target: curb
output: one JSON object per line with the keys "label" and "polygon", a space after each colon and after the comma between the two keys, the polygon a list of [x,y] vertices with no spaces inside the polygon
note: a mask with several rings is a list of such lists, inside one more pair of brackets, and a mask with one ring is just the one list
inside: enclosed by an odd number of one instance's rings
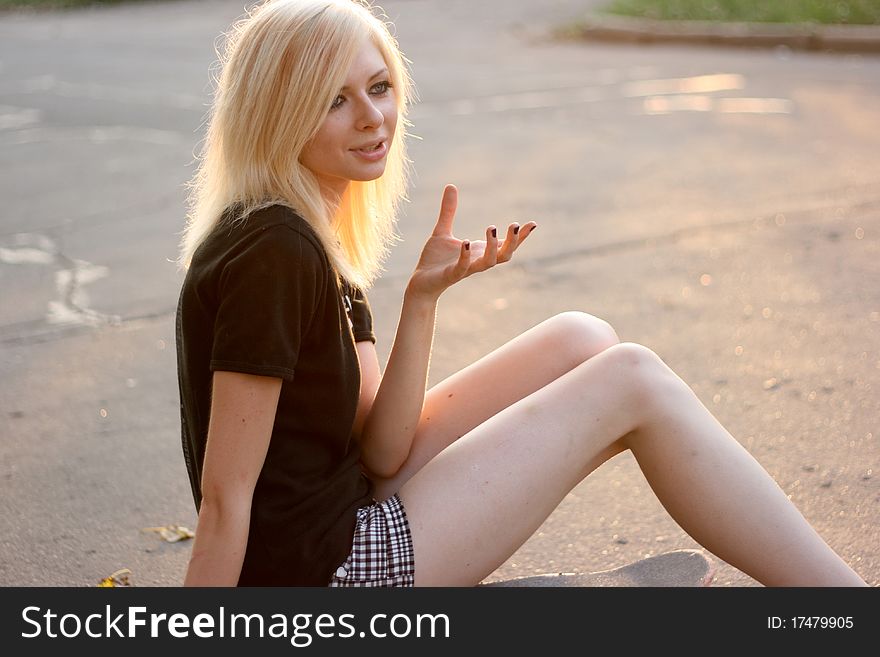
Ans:
{"label": "curb", "polygon": [[868,25],[824,25],[810,24],[730,23],[703,21],[673,21],[632,18],[595,14],[590,14],[585,18],[575,20],[571,25],[556,29],[556,35],[565,38],[632,43],[679,43],[763,47],[786,46],[790,49],[855,53],[880,53],[880,26]]}

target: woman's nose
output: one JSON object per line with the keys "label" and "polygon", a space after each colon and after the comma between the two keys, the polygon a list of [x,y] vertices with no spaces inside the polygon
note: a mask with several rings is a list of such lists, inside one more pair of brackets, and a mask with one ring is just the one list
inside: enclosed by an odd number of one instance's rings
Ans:
{"label": "woman's nose", "polygon": [[358,129],[362,129],[376,128],[381,126],[384,122],[384,115],[380,109],[370,99],[362,102],[358,118]]}

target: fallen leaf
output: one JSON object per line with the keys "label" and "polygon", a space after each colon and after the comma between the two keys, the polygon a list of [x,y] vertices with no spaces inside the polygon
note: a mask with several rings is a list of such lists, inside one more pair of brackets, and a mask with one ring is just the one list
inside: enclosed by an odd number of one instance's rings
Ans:
{"label": "fallen leaf", "polygon": [[122,569],[118,570],[109,576],[101,580],[97,586],[100,587],[132,587],[130,579],[131,571],[126,568]]}
{"label": "fallen leaf", "polygon": [[173,543],[183,540],[194,538],[195,535],[193,531],[184,526],[172,525],[160,527],[152,527],[144,528],[143,531],[150,531],[158,533],[164,541]]}

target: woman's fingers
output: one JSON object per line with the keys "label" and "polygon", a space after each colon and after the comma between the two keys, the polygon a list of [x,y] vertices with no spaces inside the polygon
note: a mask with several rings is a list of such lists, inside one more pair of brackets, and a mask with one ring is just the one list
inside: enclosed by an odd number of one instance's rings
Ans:
{"label": "woman's fingers", "polygon": [[[500,263],[506,262],[512,258],[515,251],[537,226],[536,222],[529,222],[520,227],[517,223],[510,224],[505,239],[499,241],[496,226],[489,226],[486,231],[486,240],[466,241],[462,242],[461,252],[455,269],[461,273],[460,267],[465,267],[466,271],[465,276],[484,271]],[[465,248],[466,243],[469,248]]]}
{"label": "woman's fingers", "polygon": [[519,224],[515,222],[509,225],[506,237],[505,238],[500,246],[496,262],[501,263],[509,261],[512,257],[514,252],[518,245],[519,241]]}
{"label": "woman's fingers", "polygon": [[471,251],[470,249],[471,245],[467,239],[461,242],[459,258],[455,266],[455,274],[457,279],[459,280],[465,277],[469,268],[470,263]]}
{"label": "woman's fingers", "polygon": [[486,231],[486,248],[482,259],[484,270],[492,267],[497,263],[498,247],[497,228],[494,226],[489,226]]}
{"label": "woman's fingers", "polygon": [[515,245],[514,250],[519,247],[526,238],[529,237],[534,230],[537,226],[537,222],[531,221],[520,227],[516,233],[517,240]]}
{"label": "woman's fingers", "polygon": [[455,213],[457,206],[457,189],[453,184],[448,184],[444,189],[439,216],[433,232],[434,236],[451,236]]}
{"label": "woman's fingers", "polygon": [[512,258],[515,251],[537,226],[536,222],[531,221],[522,226],[515,222],[509,225],[506,238],[500,244],[497,259],[497,263],[507,262]]}

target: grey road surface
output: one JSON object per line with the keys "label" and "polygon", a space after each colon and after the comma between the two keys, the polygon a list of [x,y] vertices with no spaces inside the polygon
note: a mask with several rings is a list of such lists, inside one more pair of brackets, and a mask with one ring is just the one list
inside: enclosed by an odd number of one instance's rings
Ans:
{"label": "grey road surface", "polygon": [[[457,285],[441,299],[430,379],[431,386],[557,312],[580,310],[608,320],[623,340],[650,346],[682,377],[721,423],[761,462],[826,540],[873,585],[880,585],[880,401],[880,57],[762,50],[558,43],[543,37],[549,25],[566,20],[595,1],[388,0],[384,5],[411,64],[421,100],[413,110],[415,179],[399,225],[401,239],[382,279],[370,292],[382,362],[390,349],[404,285],[435,219],[443,184],[459,186],[458,235],[479,240],[486,225],[535,219],[541,226],[511,263]],[[241,0],[184,0],[49,14],[0,14],[0,380],[0,585],[90,586],[122,567],[139,587],[180,583],[192,542],[167,543],[145,528],[176,524],[194,528],[196,521],[180,447],[173,318],[181,276],[174,264],[186,193],[210,98],[215,39],[242,12]],[[601,467],[567,496],[536,533],[486,581],[548,572],[600,570],[673,549],[698,547],[659,503],[627,452]],[[757,585],[736,568],[722,563],[715,585]]]}

